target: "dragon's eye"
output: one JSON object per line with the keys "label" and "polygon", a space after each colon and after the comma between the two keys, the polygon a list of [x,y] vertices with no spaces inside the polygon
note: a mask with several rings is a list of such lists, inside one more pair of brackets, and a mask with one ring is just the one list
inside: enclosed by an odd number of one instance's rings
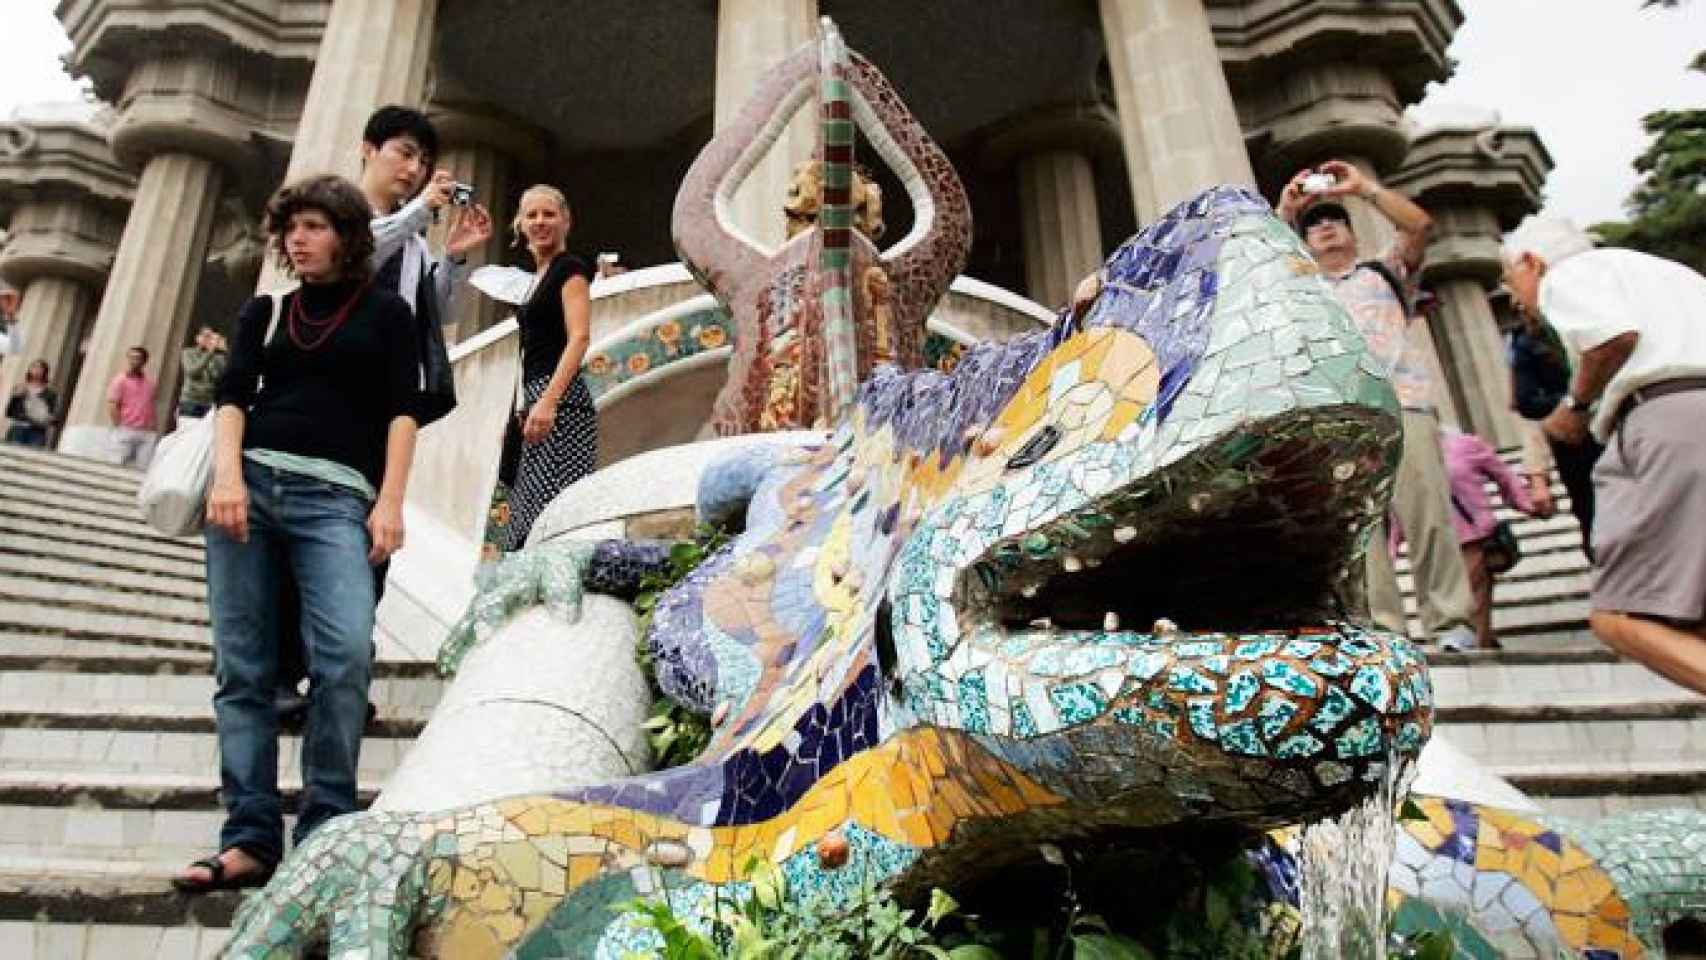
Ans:
{"label": "dragon's eye", "polygon": [[1045,456],[1058,442],[1061,436],[1060,432],[1054,425],[1046,425],[1007,461],[1007,469],[1020,469],[1033,465]]}

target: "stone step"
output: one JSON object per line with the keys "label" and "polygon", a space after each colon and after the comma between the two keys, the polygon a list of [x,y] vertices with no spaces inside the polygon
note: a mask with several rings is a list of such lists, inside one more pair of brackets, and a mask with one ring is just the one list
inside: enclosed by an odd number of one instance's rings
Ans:
{"label": "stone step", "polygon": [[1569,763],[1520,764],[1492,768],[1494,772],[1544,805],[1548,798],[1571,797],[1650,796],[1706,796],[1706,764],[1697,753],[1693,758],[1680,761],[1676,759],[1622,763],[1602,762],[1596,758]]}
{"label": "stone step", "polygon": [[202,604],[205,611],[206,589],[204,581],[187,577],[156,575],[40,556],[28,557],[6,552],[0,554],[0,577],[31,578],[47,582],[113,591],[122,591],[129,596],[138,599],[158,597],[190,601]]}
{"label": "stone step", "polygon": [[[210,929],[199,925],[153,926],[131,923],[121,925],[94,923],[58,923],[30,920],[0,921],[0,957],[45,960],[135,960],[140,957],[161,960],[214,960],[222,949],[230,931],[224,927]],[[189,918],[179,916],[177,920],[188,924]]]}
{"label": "stone step", "polygon": [[[1517,571],[1533,557],[1555,553],[1572,553],[1581,558],[1580,536],[1574,525],[1567,528],[1551,529],[1518,538],[1524,557],[1513,572]],[[1406,544],[1394,562],[1394,567],[1400,578],[1407,578],[1411,572]]]}
{"label": "stone step", "polygon": [[[39,670],[7,671],[0,674],[0,716],[27,718],[12,725],[88,729],[84,722],[56,722],[56,718],[108,717],[121,728],[134,729],[143,718],[158,718],[161,729],[181,729],[197,718],[211,718],[215,684],[211,675],[64,672]],[[369,697],[386,719],[425,721],[436,704],[443,685],[436,678],[392,677],[373,680]]]}
{"label": "stone step", "polygon": [[1621,659],[1600,646],[1590,649],[1526,651],[1509,649],[1498,652],[1455,654],[1434,652],[1427,654],[1436,703],[1441,709],[1466,710],[1478,708],[1509,709],[1590,706],[1606,704],[1632,706],[1675,703],[1706,703],[1704,699],[1634,661]]}
{"label": "stone step", "polygon": [[170,880],[185,864],[210,854],[216,847],[220,815],[212,813],[210,825],[198,828],[196,838],[162,852],[158,859],[147,859],[137,854],[116,858],[98,851],[91,856],[0,853],[0,920],[41,922],[81,926],[90,924],[111,925],[121,930],[152,926],[226,928],[241,898],[241,892],[224,892],[194,897],[179,895],[170,885]]}
{"label": "stone step", "polygon": [[[0,671],[53,671],[75,673],[164,674],[209,675],[212,670],[211,656],[206,652],[160,649],[119,642],[80,639],[46,634],[0,632]],[[374,666],[374,679],[405,678],[439,681],[434,664],[428,661],[402,661],[379,659]]]}
{"label": "stone step", "polygon": [[[48,702],[9,702],[0,705],[0,729],[17,728],[66,730],[130,730],[160,732],[190,732],[211,733],[216,729],[211,704],[204,713],[191,712],[182,708],[132,704],[116,707]],[[377,717],[365,728],[368,736],[413,738],[424,728],[426,717],[409,712],[394,712],[392,708],[380,705]]]}
{"label": "stone step", "polygon": [[1594,771],[1617,772],[1634,766],[1675,762],[1677,758],[1695,757],[1706,771],[1706,701],[1636,704],[1605,703],[1542,707],[1471,707],[1442,709],[1436,716],[1436,731],[1486,767],[1546,770],[1591,758]]}
{"label": "stone step", "polygon": [[[217,737],[211,732],[166,732],[106,729],[50,729],[0,726],[0,773],[29,773],[47,769],[85,778],[96,778],[109,774],[127,776],[157,774],[161,776],[207,780],[217,779],[219,773]],[[358,767],[359,782],[378,784],[388,778],[414,739],[369,735],[363,741]],[[301,768],[301,736],[283,736],[279,742],[280,782],[296,782]]]}
{"label": "stone step", "polygon": [[[65,770],[36,768],[28,771],[0,770],[0,806],[8,809],[23,806],[63,806],[100,809],[109,812],[121,810],[165,811],[170,810],[220,810],[218,777],[169,775],[161,773],[122,774],[116,773],[86,774]],[[300,780],[294,777],[279,781],[280,793],[287,808],[295,805],[301,791]],[[378,783],[358,784],[358,800],[364,808],[377,793]]]}
{"label": "stone step", "polygon": [[6,471],[8,496],[25,501],[52,506],[64,507],[74,504],[79,511],[90,511],[127,519],[135,519],[140,515],[135,493],[110,490],[86,485],[74,480],[27,468],[10,468]]}
{"label": "stone step", "polygon": [[208,649],[212,643],[207,626],[159,619],[140,615],[124,615],[59,607],[47,604],[9,599],[0,597],[0,628],[19,631],[33,631],[84,638],[120,641],[179,649]]}
{"label": "stone step", "polygon": [[115,583],[107,587],[91,586],[51,579],[0,573],[0,597],[17,602],[49,605],[68,611],[87,611],[205,626],[210,622],[208,605],[204,599],[192,599],[124,590]]}
{"label": "stone step", "polygon": [[200,564],[204,562],[206,552],[199,541],[173,540],[154,535],[138,536],[64,521],[58,516],[41,517],[27,514],[28,505],[17,505],[15,509],[0,501],[0,533],[25,535],[74,544],[101,547],[137,553],[148,559],[159,558]]}
{"label": "stone step", "polygon": [[202,582],[205,575],[205,563],[201,557],[189,560],[166,557],[113,545],[71,542],[60,538],[57,533],[44,536],[27,533],[0,531],[0,555],[24,558],[18,562],[27,564],[31,558],[53,559],[92,567],[98,570],[126,571],[148,575],[167,576]]}
{"label": "stone step", "polygon": [[58,527],[57,535],[76,540],[86,531],[122,536],[155,546],[156,552],[186,559],[200,559],[205,552],[200,537],[166,537],[133,515],[129,518],[115,518],[68,508],[66,504],[46,505],[8,498],[0,503],[0,521],[12,530],[14,520],[53,524]]}
{"label": "stone step", "polygon": [[134,493],[144,477],[141,471],[114,465],[95,460],[7,444],[0,452],[0,469],[8,470],[15,466],[23,468],[57,472],[84,485],[113,489]]}
{"label": "stone step", "polygon": [[1535,800],[1546,812],[1554,816],[1587,819],[1595,819],[1634,811],[1674,809],[1706,809],[1706,793],[1686,794],[1660,794],[1649,794],[1566,797],[1540,797]]}

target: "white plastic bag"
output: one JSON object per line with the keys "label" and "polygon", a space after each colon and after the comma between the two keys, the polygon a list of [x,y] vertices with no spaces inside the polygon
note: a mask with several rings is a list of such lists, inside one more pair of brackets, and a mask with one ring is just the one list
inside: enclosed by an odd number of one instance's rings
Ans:
{"label": "white plastic bag", "polygon": [[[138,505],[146,521],[166,536],[189,536],[200,532],[205,522],[205,506],[213,472],[216,407],[202,418],[181,420],[177,429],[158,442],[151,462],[137,495]],[[270,346],[278,325],[285,293],[271,294],[271,316],[263,339],[262,350]]]}
{"label": "white plastic bag", "polygon": [[137,494],[138,505],[146,521],[157,530],[168,536],[187,536],[200,532],[205,520],[205,504],[213,469],[215,418],[211,413],[201,418],[181,420],[179,427],[159,442],[152,461]]}

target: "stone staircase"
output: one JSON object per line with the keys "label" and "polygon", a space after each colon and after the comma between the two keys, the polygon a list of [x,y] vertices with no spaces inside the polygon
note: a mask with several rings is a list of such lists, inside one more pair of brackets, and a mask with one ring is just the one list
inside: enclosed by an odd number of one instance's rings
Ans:
{"label": "stone staircase", "polygon": [[[232,894],[183,899],[166,882],[180,866],[215,849],[220,822],[210,645],[200,540],[164,538],[140,521],[133,501],[140,474],[65,456],[0,444],[0,958],[203,957],[216,953],[237,900]],[[379,713],[363,744],[359,783],[370,799],[427,719],[441,687],[430,665],[382,638],[372,694]],[[280,772],[288,808],[300,786],[299,737],[281,742]]]}
{"label": "stone staircase", "polygon": [[[1588,630],[1589,563],[1580,551],[1579,531],[1562,486],[1554,484],[1559,513],[1549,520],[1536,520],[1504,508],[1499,515],[1512,523],[1523,545],[1523,561],[1495,583],[1493,621],[1505,651],[1429,655],[1438,705],[1437,730],[1466,753],[1558,815],[1595,817],[1637,808],[1706,806],[1706,699],[1610,652]],[[1397,563],[1415,636],[1421,636],[1406,559]]]}

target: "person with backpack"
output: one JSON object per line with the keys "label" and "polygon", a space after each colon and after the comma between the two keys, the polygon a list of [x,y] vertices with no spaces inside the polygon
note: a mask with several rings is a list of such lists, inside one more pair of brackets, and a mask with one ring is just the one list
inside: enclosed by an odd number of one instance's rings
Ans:
{"label": "person with backpack", "polygon": [[1576,442],[1546,436],[1537,425],[1553,412],[1568,394],[1572,368],[1566,347],[1556,331],[1538,315],[1517,305],[1523,323],[1508,334],[1508,361],[1512,378],[1512,409],[1531,423],[1524,439],[1524,468],[1530,478],[1530,493],[1549,504],[1549,467],[1554,465],[1570,498],[1571,510],[1580,526],[1582,550],[1591,563],[1593,558],[1592,535],[1596,502],[1591,472],[1605,448],[1589,435]]}
{"label": "person with backpack", "polygon": [[[1415,279],[1423,260],[1432,218],[1412,200],[1382,186],[1349,162],[1334,160],[1298,173],[1284,188],[1275,212],[1295,227],[1320,266],[1322,275],[1363,335],[1369,353],[1391,379],[1402,409],[1403,448],[1391,505],[1408,534],[1412,570],[1423,627],[1445,650],[1466,650],[1474,644],[1473,599],[1452,519],[1430,374],[1422,360],[1407,349]],[[1407,633],[1407,622],[1387,551],[1376,547],[1367,551],[1369,604],[1375,622],[1394,632]],[[1360,196],[1395,227],[1398,237],[1378,259],[1359,261],[1357,238],[1341,198]],[[1382,522],[1370,543],[1385,543],[1387,525]]]}

